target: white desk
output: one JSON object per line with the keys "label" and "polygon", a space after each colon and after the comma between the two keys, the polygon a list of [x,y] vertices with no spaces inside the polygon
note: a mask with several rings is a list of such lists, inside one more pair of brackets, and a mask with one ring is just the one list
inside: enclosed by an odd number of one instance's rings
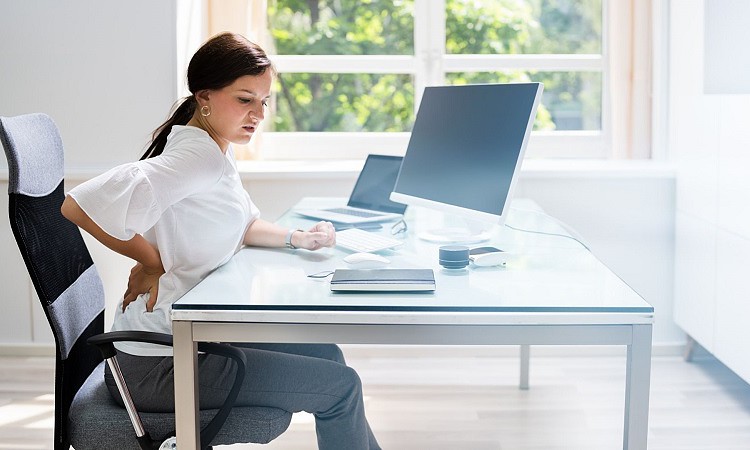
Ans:
{"label": "white desk", "polygon": [[[428,294],[348,294],[330,293],[328,279],[314,280],[305,275],[348,266],[341,260],[348,253],[334,248],[315,252],[280,249],[244,249],[173,305],[173,322],[177,434],[180,448],[197,448],[198,436],[197,418],[196,343],[201,341],[449,345],[532,345],[536,344],[627,345],[623,450],[646,449],[647,438],[653,308],[577,242],[563,237],[519,232],[497,226],[491,244],[515,255],[506,268],[474,268],[458,275],[444,270],[438,264],[438,246],[415,238],[420,229],[452,220],[432,211],[411,208],[406,217],[409,228],[402,248],[387,254],[393,268],[434,268],[437,290]],[[506,223],[515,227],[554,233],[565,233],[554,220],[535,211],[533,202],[516,201]],[[305,227],[312,223],[288,212],[279,222],[291,227]],[[309,198],[303,207],[326,201]],[[391,225],[385,223],[382,233],[388,233]]]}

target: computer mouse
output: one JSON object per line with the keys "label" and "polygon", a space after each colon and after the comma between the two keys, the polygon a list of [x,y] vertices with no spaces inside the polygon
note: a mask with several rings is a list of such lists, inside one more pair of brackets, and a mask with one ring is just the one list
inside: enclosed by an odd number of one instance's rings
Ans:
{"label": "computer mouse", "polygon": [[380,255],[374,254],[372,253],[361,252],[357,253],[354,253],[345,257],[344,261],[358,268],[373,268],[382,267],[390,263],[390,260]]}

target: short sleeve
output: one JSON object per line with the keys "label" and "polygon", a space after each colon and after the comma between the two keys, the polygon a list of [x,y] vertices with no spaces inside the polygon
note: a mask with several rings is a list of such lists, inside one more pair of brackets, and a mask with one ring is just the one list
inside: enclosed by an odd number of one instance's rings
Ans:
{"label": "short sleeve", "polygon": [[108,234],[120,240],[128,240],[151,229],[169,207],[194,193],[201,192],[219,181],[224,171],[224,156],[217,147],[204,139],[174,139],[160,156],[119,166],[72,189],[69,193],[89,217]]}
{"label": "short sleeve", "polygon": [[152,188],[144,173],[134,163],[117,167],[82,184],[71,190],[69,194],[92,220],[108,234],[120,240],[128,240],[152,227],[158,220],[161,215],[161,209],[158,204]]}

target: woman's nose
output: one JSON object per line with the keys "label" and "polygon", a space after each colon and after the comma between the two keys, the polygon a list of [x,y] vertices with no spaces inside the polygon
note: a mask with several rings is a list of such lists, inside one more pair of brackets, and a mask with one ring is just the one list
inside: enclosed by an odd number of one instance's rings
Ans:
{"label": "woman's nose", "polygon": [[261,107],[258,109],[250,113],[251,118],[253,118],[259,122],[263,120],[264,118],[264,108],[261,104]]}

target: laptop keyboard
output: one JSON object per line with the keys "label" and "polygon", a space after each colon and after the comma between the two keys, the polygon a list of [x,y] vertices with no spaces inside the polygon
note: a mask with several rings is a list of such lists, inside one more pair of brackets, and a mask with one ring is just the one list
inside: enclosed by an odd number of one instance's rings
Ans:
{"label": "laptop keyboard", "polygon": [[370,232],[355,228],[351,228],[336,232],[336,246],[356,252],[372,252],[392,248],[403,244],[402,240]]}
{"label": "laptop keyboard", "polygon": [[358,217],[366,218],[373,217],[382,215],[378,213],[373,213],[365,211],[354,210],[347,208],[331,208],[326,210],[328,211],[341,214],[345,214]]}

